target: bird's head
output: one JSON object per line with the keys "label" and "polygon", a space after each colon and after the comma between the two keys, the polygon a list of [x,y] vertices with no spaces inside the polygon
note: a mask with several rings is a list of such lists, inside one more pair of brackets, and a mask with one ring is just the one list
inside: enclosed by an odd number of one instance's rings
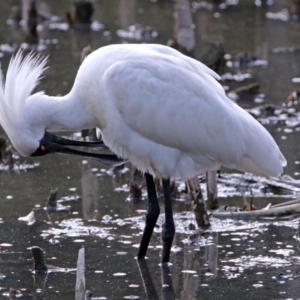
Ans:
{"label": "bird's head", "polygon": [[[76,154],[75,150],[67,148],[66,145],[79,146],[83,144],[57,137],[46,131],[45,117],[47,114],[47,106],[44,105],[48,99],[43,92],[39,92],[31,94],[34,89],[37,85],[46,67],[47,60],[31,53],[23,58],[22,51],[19,51],[11,60],[7,71],[5,83],[2,73],[0,69],[0,123],[8,136],[15,149],[23,156],[39,156],[51,153],[65,153]],[[86,146],[94,147],[96,145],[91,145],[87,144]]]}
{"label": "bird's head", "polygon": [[30,95],[39,82],[42,74],[46,67],[47,58],[44,59],[31,53],[23,58],[22,51],[19,51],[11,60],[7,71],[5,83],[2,73],[0,69],[0,123],[7,134],[12,144],[19,153],[24,156],[28,156],[35,152],[40,146],[40,141],[44,135],[45,128],[36,115],[29,113],[30,106],[28,104],[32,98],[36,98],[43,97],[43,92],[36,93],[32,95]]}
{"label": "bird's head", "polygon": [[34,89],[38,84],[43,72],[46,68],[47,58],[43,59],[39,56],[31,53],[23,58],[22,51],[19,51],[11,60],[8,67],[5,83],[2,73],[0,69],[0,123],[10,140],[15,149],[23,156],[39,156],[56,152],[68,152],[68,148],[64,147],[69,144],[74,145],[73,141],[69,141],[46,132],[45,116],[47,113],[46,108],[42,103],[47,100],[47,96],[42,92],[31,94]]}
{"label": "bird's head", "polygon": [[47,113],[47,106],[40,103],[49,100],[43,92],[31,94],[34,89],[37,85],[42,74],[46,67],[47,58],[43,59],[32,54],[22,57],[22,51],[19,51],[11,60],[7,72],[5,82],[0,68],[0,123],[16,150],[23,156],[41,156],[52,153],[63,153],[87,157],[95,159],[107,165],[119,165],[125,162],[114,155],[99,154],[81,151],[76,150],[67,146],[83,146],[95,149],[102,149],[107,147],[101,142],[87,142],[75,141],[56,136],[46,131],[45,117]]}

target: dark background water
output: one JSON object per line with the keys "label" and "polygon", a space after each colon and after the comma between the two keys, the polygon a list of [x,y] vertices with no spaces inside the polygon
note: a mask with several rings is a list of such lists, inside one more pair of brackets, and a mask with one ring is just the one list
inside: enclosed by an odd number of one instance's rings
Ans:
{"label": "dark background water", "polygon": [[[114,191],[116,187],[120,187],[128,181],[129,172],[121,178],[113,178],[105,173],[97,163],[89,162],[96,179],[98,190],[93,192],[98,208],[97,221],[83,221],[82,199],[62,202],[72,208],[66,213],[46,214],[39,206],[43,207],[51,189],[58,188],[58,198],[76,195],[82,197],[82,178],[87,167],[81,159],[56,155],[39,159],[41,165],[31,170],[16,172],[0,171],[0,263],[0,299],[6,299],[5,293],[11,286],[23,292],[22,299],[74,299],[75,272],[51,272],[46,279],[33,277],[30,247],[37,245],[46,250],[47,263],[64,268],[75,268],[78,251],[85,244],[87,288],[92,290],[95,296],[110,299],[160,299],[298,299],[300,294],[299,281],[299,251],[296,237],[298,220],[285,222],[261,223],[252,221],[233,223],[228,220],[219,222],[215,219],[212,233],[206,238],[198,238],[193,245],[187,242],[190,233],[185,228],[193,220],[190,203],[174,202],[178,232],[174,242],[179,251],[172,254],[170,269],[166,277],[159,265],[160,246],[159,227],[153,238],[146,262],[149,272],[134,259],[141,234],[142,218],[146,203],[134,204],[126,201],[127,193]],[[226,52],[234,56],[241,52],[247,52],[267,61],[268,65],[246,70],[253,76],[244,83],[256,82],[260,83],[260,91],[265,94],[264,103],[281,104],[292,90],[299,88],[299,84],[293,83],[291,78],[300,77],[300,51],[273,53],[274,48],[300,47],[299,22],[271,20],[266,17],[266,12],[277,12],[285,7],[286,1],[275,1],[274,5],[264,8],[255,7],[252,0],[245,0],[224,10],[200,9],[193,13],[193,21],[195,25],[196,57],[200,59],[214,41],[223,42]],[[152,27],[159,35],[150,42],[165,44],[173,35],[173,1],[101,0],[94,2],[95,12],[93,19],[105,25],[105,29],[99,31],[83,30],[48,30],[46,24],[39,33],[40,38],[51,42],[43,53],[49,55],[49,67],[38,89],[51,95],[64,94],[71,89],[80,61],[81,49],[90,44],[94,49],[111,43],[136,42],[118,37],[116,31],[136,23]],[[286,133],[284,124],[267,126],[278,143],[289,163],[285,173],[299,180],[299,134],[296,127]],[[11,27],[6,24],[12,4],[19,2],[4,0],[0,2],[0,44],[23,42],[23,33],[19,27]],[[45,10],[64,19],[65,13],[71,9],[72,1],[37,1]],[[36,208],[36,222],[30,226],[18,220],[19,216],[24,216]],[[0,59],[2,68],[5,74],[11,54],[5,53]],[[241,197],[228,195],[220,201],[238,204]],[[267,204],[281,199],[259,197],[254,202]],[[243,107],[249,108],[258,105],[251,100],[238,102]],[[222,83],[233,88],[244,84],[233,82]],[[27,162],[32,164],[38,160],[28,158]],[[295,111],[299,111],[299,105],[294,104]],[[275,277],[282,271],[282,279]],[[187,212],[187,218],[178,213]],[[125,276],[115,276],[121,272]],[[291,198],[297,197],[296,192]]]}

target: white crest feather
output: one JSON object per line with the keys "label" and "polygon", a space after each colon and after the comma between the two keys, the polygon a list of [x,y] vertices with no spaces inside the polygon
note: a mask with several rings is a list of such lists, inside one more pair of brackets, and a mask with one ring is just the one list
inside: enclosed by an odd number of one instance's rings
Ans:
{"label": "white crest feather", "polygon": [[47,58],[42,58],[38,55],[34,55],[32,52],[23,58],[23,51],[19,50],[15,56],[11,60],[8,67],[5,83],[4,82],[2,71],[0,73],[0,122],[3,127],[13,126],[15,122],[14,120],[20,116],[20,112],[26,103],[26,100],[30,95],[39,82],[40,79],[43,72],[46,68]]}

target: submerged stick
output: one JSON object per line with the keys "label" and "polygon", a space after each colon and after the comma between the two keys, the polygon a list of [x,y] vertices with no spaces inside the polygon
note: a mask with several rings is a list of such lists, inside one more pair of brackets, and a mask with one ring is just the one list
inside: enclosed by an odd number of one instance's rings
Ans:
{"label": "submerged stick", "polygon": [[29,43],[30,44],[37,44],[38,42],[38,35],[37,31],[38,21],[38,14],[35,1],[31,0],[22,0],[22,15],[24,23],[23,28],[23,29],[25,33],[25,42]]}
{"label": "submerged stick", "polygon": [[47,210],[56,210],[57,206],[57,190],[59,189],[55,188],[54,190],[51,190],[47,200],[46,206],[47,208]]}
{"label": "submerged stick", "polygon": [[83,216],[85,220],[90,220],[95,219],[97,218],[98,210],[98,182],[97,178],[90,169],[86,169],[82,175],[81,183],[82,185],[82,202]]}
{"label": "submerged stick", "polygon": [[81,25],[88,25],[92,23],[92,17],[94,12],[94,8],[93,1],[87,0],[77,0],[73,2],[74,6],[71,13],[69,12],[66,14],[67,20],[70,26]]}
{"label": "submerged stick", "polygon": [[170,46],[189,56],[194,57],[195,41],[195,36],[193,26],[192,15],[191,10],[191,6],[188,0],[175,0],[174,22],[174,38],[168,41],[168,46]]}
{"label": "submerged stick", "polygon": [[300,214],[300,203],[295,203],[297,204],[292,204],[284,206],[278,206],[274,207],[270,206],[271,207],[267,206],[267,208],[263,209],[248,211],[216,211],[212,212],[212,216],[219,218],[255,218],[274,217],[278,217],[278,218],[286,216]]}
{"label": "submerged stick", "polygon": [[207,211],[206,203],[205,202],[202,195],[201,188],[199,182],[198,177],[193,177],[193,178],[186,181],[188,189],[191,199],[193,203],[193,208],[196,220],[198,227],[205,228],[209,227],[210,226],[209,217]]}
{"label": "submerged stick", "polygon": [[294,204],[300,204],[300,199],[296,199],[294,200],[286,201],[278,204],[272,205],[271,204],[270,208],[280,207]]}
{"label": "submerged stick", "polygon": [[93,295],[92,291],[88,290],[87,290],[85,294],[85,300],[91,300],[94,298],[92,297]]}
{"label": "submerged stick", "polygon": [[217,178],[217,171],[210,171],[206,172],[206,180],[207,194],[208,208],[212,210],[218,208],[218,197]]}
{"label": "submerged stick", "polygon": [[254,94],[259,92],[260,85],[256,82],[243,86],[230,91],[230,93],[233,93],[239,96],[241,96],[247,94]]}
{"label": "submerged stick", "polygon": [[38,273],[47,272],[48,270],[48,268],[45,262],[44,256],[44,252],[41,248],[37,246],[33,246],[31,249],[32,254],[34,262],[34,266],[33,267],[34,271]]}
{"label": "submerged stick", "polygon": [[79,251],[78,255],[77,266],[76,278],[75,295],[75,300],[84,300],[85,296],[86,283],[85,278],[85,249],[83,246]]}

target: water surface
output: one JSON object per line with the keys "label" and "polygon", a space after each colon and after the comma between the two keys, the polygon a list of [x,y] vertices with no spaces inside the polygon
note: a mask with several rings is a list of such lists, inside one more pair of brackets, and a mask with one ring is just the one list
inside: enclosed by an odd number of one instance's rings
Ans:
{"label": "water surface", "polygon": [[[87,288],[93,291],[95,299],[169,299],[298,299],[300,293],[298,219],[276,221],[272,220],[258,221],[252,220],[240,221],[212,219],[212,230],[204,236],[197,236],[190,225],[195,223],[189,202],[175,201],[175,218],[177,229],[171,261],[172,265],[167,269],[160,269],[160,230],[163,219],[162,215],[152,241],[146,262],[139,264],[135,258],[142,231],[146,203],[133,203],[126,201],[129,192],[121,191],[131,176],[129,171],[122,177],[113,177],[107,174],[104,167],[94,162],[82,163],[82,159],[60,155],[26,160],[28,164],[41,163],[32,169],[16,171],[0,171],[0,299],[6,299],[10,286],[20,290],[23,299],[74,299],[75,272],[70,269],[75,269],[78,251],[83,244],[86,250],[86,270]],[[299,23],[267,19],[266,12],[279,12],[285,6],[279,1],[269,7],[263,8],[255,7],[252,1],[248,0],[221,10],[198,9],[193,13],[196,43],[196,57],[200,59],[214,41],[223,42],[226,52],[234,57],[241,52],[247,52],[267,61],[268,65],[240,71],[251,74],[251,78],[241,83],[225,81],[221,84],[234,88],[257,81],[264,96],[264,103],[281,104],[289,93],[300,86],[291,80],[300,76],[299,70],[300,58],[299,51],[274,53],[274,49],[300,47]],[[144,26],[151,26],[159,35],[150,42],[165,44],[173,35],[173,5],[171,1],[102,0],[96,1],[94,19],[106,27],[101,31],[79,30],[49,30],[44,23],[39,34],[47,45],[44,53],[49,55],[49,67],[39,88],[52,95],[65,94],[71,89],[80,61],[81,49],[89,44],[94,48],[114,43],[142,41],[117,37],[117,29],[127,30],[128,26],[138,23]],[[289,127],[284,121],[266,126],[278,143],[289,163],[285,173],[299,180],[299,126]],[[12,1],[0,1],[0,44],[23,42],[22,31],[17,27],[9,27],[6,23]],[[67,269],[64,272],[50,272],[46,278],[32,276],[31,246],[41,246],[45,251],[48,264]],[[92,221],[85,221],[90,210],[82,205],[83,192],[82,179],[91,168],[96,184],[91,197],[95,200],[92,207],[98,210]],[[255,195],[255,203],[262,206],[298,197],[298,191],[292,189],[288,195],[260,194]],[[47,11],[64,19],[71,6],[71,1],[39,1]],[[44,207],[50,190],[58,187],[59,204],[70,207],[65,212],[45,213]],[[236,187],[222,190],[220,201],[229,205],[240,205],[241,197],[236,191]],[[35,210],[35,221],[31,226],[17,219],[28,214]],[[11,54],[4,51],[0,61],[4,72],[7,67]],[[259,105],[251,99],[238,102],[246,109]],[[293,105],[296,112],[300,110],[299,103]],[[228,72],[237,73],[235,69],[227,69]]]}

